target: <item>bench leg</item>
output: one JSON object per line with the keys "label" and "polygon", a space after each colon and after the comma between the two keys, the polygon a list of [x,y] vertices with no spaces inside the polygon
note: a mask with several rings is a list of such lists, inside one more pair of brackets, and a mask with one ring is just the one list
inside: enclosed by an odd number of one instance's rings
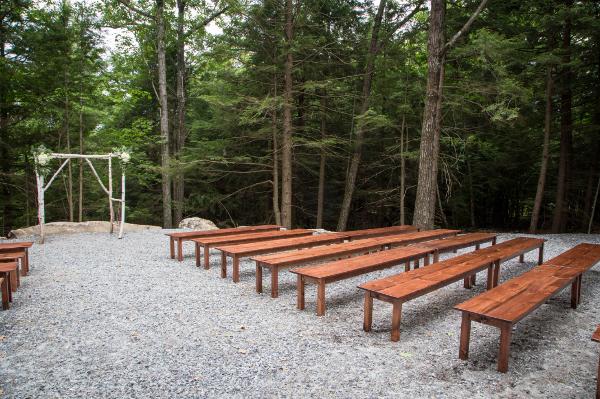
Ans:
{"label": "bench leg", "polygon": [[23,259],[19,260],[19,264],[17,268],[16,273],[17,287],[20,287],[20,274],[19,267],[20,267],[22,271],[22,267],[23,268],[22,260]]}
{"label": "bench leg", "polygon": [[493,288],[494,269],[493,264],[490,264],[488,268],[487,281],[487,290],[489,290]]}
{"label": "bench leg", "polygon": [[318,290],[317,299],[317,315],[320,316],[324,316],[325,314],[325,282],[323,281],[319,281],[317,285]]}
{"label": "bench leg", "polygon": [[234,283],[240,282],[239,281],[239,257],[238,255],[234,255],[233,258],[233,279]]}
{"label": "bench leg", "polygon": [[17,286],[17,281],[18,267],[16,270],[10,273],[11,275],[12,292],[16,292],[17,290],[18,284]]}
{"label": "bench leg", "polygon": [[524,263],[524,254],[521,254],[519,257],[519,263]]}
{"label": "bench leg", "polygon": [[582,288],[581,289],[582,283],[582,275],[584,274],[580,274],[578,280],[579,280],[578,282],[577,299],[577,304],[579,305],[580,303]]}
{"label": "bench leg", "polygon": [[278,268],[274,266],[271,270],[271,297],[273,298],[277,298],[278,296]]}
{"label": "bench leg", "polygon": [[24,277],[29,271],[29,261],[28,252],[28,248],[26,248],[25,251],[25,272]]}
{"label": "bench leg", "polygon": [[433,262],[436,263],[439,261],[439,251],[437,250],[434,251],[433,260],[434,258]]}
{"label": "bench leg", "polygon": [[470,287],[470,277],[466,277],[465,279],[464,277],[464,281],[463,286],[465,289],[469,289]]}
{"label": "bench leg", "polygon": [[2,304],[3,310],[9,310],[9,300],[10,296],[9,289],[9,282],[7,277],[7,273],[0,273],[3,274],[3,280],[1,284],[2,298]]}
{"label": "bench leg", "polygon": [[370,292],[366,290],[365,295],[364,318],[363,327],[363,331],[367,332],[371,331],[372,323],[373,300],[373,297],[372,297]]}
{"label": "bench leg", "polygon": [[512,330],[512,323],[502,323],[501,327],[500,342],[499,358],[498,363],[498,371],[503,373],[507,373],[508,367],[509,353]]}
{"label": "bench leg", "polygon": [[225,252],[223,250],[221,253],[221,276],[222,278],[226,278],[227,271],[227,257]]}
{"label": "bench leg", "polygon": [[543,263],[543,254],[544,244],[542,243],[539,249],[538,265],[542,265]]}
{"label": "bench leg", "polygon": [[470,282],[472,286],[476,285],[476,273],[471,276],[471,280]]}
{"label": "bench leg", "polygon": [[413,269],[418,269],[420,266],[420,261],[421,260],[417,259],[413,262]]}
{"label": "bench leg", "polygon": [[196,266],[199,267],[201,266],[201,257],[200,248],[200,244],[196,242],[195,245],[195,246]]}
{"label": "bench leg", "polygon": [[459,359],[464,360],[468,360],[469,350],[470,338],[471,324],[470,313],[462,311],[462,318],[461,331],[459,353]]}
{"label": "bench leg", "polygon": [[300,311],[301,310],[305,309],[305,282],[302,275],[297,275],[297,296],[298,294],[297,303],[297,307]]}
{"label": "bench leg", "polygon": [[204,260],[205,264],[204,266],[205,270],[209,270],[210,265],[209,267],[210,250],[210,246],[207,244],[205,244],[204,249]]}
{"label": "bench leg", "polygon": [[494,264],[494,272],[493,287],[497,287],[499,283],[500,262],[498,259]]}
{"label": "bench leg", "polygon": [[182,245],[183,241],[182,239],[178,239],[177,241],[178,249],[178,261],[182,262]]}
{"label": "bench leg", "polygon": [[405,270],[405,272],[407,272],[411,270],[410,267],[410,262],[408,262],[404,264]]}
{"label": "bench leg", "polygon": [[171,259],[174,259],[175,257],[174,242],[174,238],[172,237],[170,237],[170,251]]}
{"label": "bench leg", "polygon": [[402,302],[399,300],[395,300],[393,303],[392,325],[391,336],[391,340],[395,342],[399,341],[400,335],[401,316],[402,306]]}
{"label": "bench leg", "polygon": [[475,250],[479,250],[480,248],[480,244],[476,244],[475,246]]}
{"label": "bench leg", "polygon": [[428,255],[427,253],[423,259],[423,262],[424,266],[428,266],[430,263],[430,259],[429,252]]}

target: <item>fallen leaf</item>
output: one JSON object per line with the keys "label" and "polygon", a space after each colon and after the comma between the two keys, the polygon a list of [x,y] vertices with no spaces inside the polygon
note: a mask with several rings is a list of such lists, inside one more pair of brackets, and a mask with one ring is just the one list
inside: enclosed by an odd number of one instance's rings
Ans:
{"label": "fallen leaf", "polygon": [[233,335],[231,334],[225,334],[224,337],[233,337]]}
{"label": "fallen leaf", "polygon": [[430,333],[426,334],[430,337],[433,337],[434,335]]}
{"label": "fallen leaf", "polygon": [[179,311],[175,311],[175,314],[180,314],[183,312]]}
{"label": "fallen leaf", "polygon": [[135,318],[131,318],[127,320],[132,321],[136,320],[136,318]]}
{"label": "fallen leaf", "polygon": [[4,394],[4,390],[1,390],[0,388],[0,395],[3,395]]}
{"label": "fallen leaf", "polygon": [[247,351],[242,349],[238,349],[238,353],[245,354],[247,353]]}
{"label": "fallen leaf", "polygon": [[122,265],[117,265],[117,267],[125,267]]}
{"label": "fallen leaf", "polygon": [[189,380],[189,382],[196,381],[200,380],[201,376],[196,376],[198,377],[195,377]]}
{"label": "fallen leaf", "polygon": [[402,357],[408,358],[412,358],[414,355],[411,353],[404,352],[400,352],[399,355]]}
{"label": "fallen leaf", "polygon": [[6,338],[6,336],[0,336],[0,340],[2,340]]}
{"label": "fallen leaf", "polygon": [[452,333],[449,332],[445,334],[449,335],[447,336],[453,336],[456,334]]}
{"label": "fallen leaf", "polygon": [[136,331],[131,331],[132,336],[133,335],[137,335],[139,333]]}
{"label": "fallen leaf", "polygon": [[242,325],[243,326],[238,327],[241,329],[245,329],[246,327]]}

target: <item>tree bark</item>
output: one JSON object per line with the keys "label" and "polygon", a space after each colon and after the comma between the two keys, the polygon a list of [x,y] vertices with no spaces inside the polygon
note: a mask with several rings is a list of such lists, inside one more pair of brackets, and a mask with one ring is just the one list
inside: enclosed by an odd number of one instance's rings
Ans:
{"label": "tree bark", "polygon": [[[546,68],[546,92],[545,127],[544,140],[539,178],[530,227],[529,234],[536,234],[538,229],[539,215],[541,207],[547,174],[551,131],[552,113],[552,87],[553,83],[552,76],[552,64],[547,63]],[[551,32],[548,36],[548,52],[553,51],[553,36]]]}
{"label": "tree bark", "polygon": [[[322,229],[323,209],[324,197],[325,175],[326,155],[326,151],[324,143],[322,143],[320,158],[319,180],[318,187],[317,219],[316,224],[316,229]],[[321,107],[322,108],[321,129],[322,142],[326,139],[327,133],[327,115],[326,111],[327,103],[327,91],[324,89]]]}
{"label": "tree bark", "polygon": [[[71,153],[70,142],[70,118],[69,111],[68,80],[68,76],[67,71],[65,65],[64,75],[65,97],[65,133],[66,139],[67,153],[70,154]],[[74,213],[73,206],[73,198],[72,165],[69,159],[68,166],[68,191],[69,217],[69,221],[73,223],[73,217]],[[65,49],[65,60],[68,56],[67,52]]]}
{"label": "tree bark", "polygon": [[168,113],[167,94],[166,69],[165,31],[164,10],[164,0],[156,0],[156,15],[158,55],[158,75],[159,93],[160,115],[161,151],[162,183],[163,215],[163,227],[167,229],[172,228],[171,186],[170,178],[169,129]]}
{"label": "tree bark", "polygon": [[[346,231],[347,225],[353,193],[355,189],[357,175],[362,153],[362,147],[366,131],[364,120],[361,120],[358,133],[355,142],[354,154],[346,182],[346,186],[337,228],[338,232]],[[375,59],[381,48],[379,44],[379,33],[382,19],[386,4],[386,0],[380,0],[377,13],[375,18],[367,59],[366,71],[363,84],[362,100],[362,104],[359,116],[363,116],[369,108],[369,101],[373,75],[374,73],[374,65]]]}
{"label": "tree bark", "polygon": [[292,72],[293,68],[293,55],[292,51],[293,31],[293,0],[285,0],[285,6],[286,22],[285,26],[286,46],[286,54],[284,66],[284,91],[283,96],[284,100],[282,122],[282,224],[287,229],[291,229],[292,223],[292,211],[291,207],[292,203],[292,116],[293,86]]}
{"label": "tree bark", "polygon": [[441,67],[444,55],[468,29],[487,4],[488,0],[483,0],[478,8],[469,20],[445,46],[440,45],[440,35],[442,31],[443,16],[445,0],[431,0],[430,15],[430,24],[427,47],[428,55],[428,69],[427,84],[420,151],[418,181],[413,224],[429,230],[434,228],[436,194],[440,141],[437,135],[436,122],[437,110],[440,85]]}
{"label": "tree bark", "polygon": [[[177,161],[180,161],[185,143],[186,132],[185,131],[185,107],[186,103],[185,86],[186,73],[185,54],[185,41],[184,22],[185,8],[187,4],[185,0],[177,0],[178,15],[177,36],[177,87],[176,91],[177,99],[177,108],[176,112],[177,122],[177,129],[175,141],[175,157]],[[175,210],[174,215],[175,221],[174,225],[178,226],[183,217],[184,193],[184,172],[179,170],[173,181],[175,201]]]}
{"label": "tree bark", "polygon": [[276,225],[281,225],[281,214],[279,206],[279,162],[278,158],[279,152],[279,148],[277,136],[278,132],[277,123],[277,76],[275,73],[274,78],[274,104],[272,116],[273,134],[273,167],[272,171],[273,177],[273,210],[275,217]]}

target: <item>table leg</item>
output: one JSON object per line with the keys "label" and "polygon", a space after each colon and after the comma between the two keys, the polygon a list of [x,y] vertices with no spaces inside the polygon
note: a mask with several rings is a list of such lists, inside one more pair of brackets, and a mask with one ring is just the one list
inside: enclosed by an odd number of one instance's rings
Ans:
{"label": "table leg", "polygon": [[582,290],[581,285],[582,287],[582,277],[583,273],[579,275],[578,282],[577,299],[577,303],[579,306],[580,302],[581,294]]}
{"label": "table leg", "polygon": [[297,275],[297,296],[298,294],[297,303],[297,307],[300,311],[301,310],[305,309],[305,283],[302,275]]}
{"label": "table leg", "polygon": [[424,266],[428,266],[430,263],[430,254],[428,253],[424,256],[423,261]]}
{"label": "table leg", "polygon": [[365,297],[364,316],[363,329],[366,333],[367,332],[371,331],[372,323],[373,300],[373,296],[372,298],[370,291],[365,291]]}
{"label": "table leg", "polygon": [[500,262],[500,260],[496,260],[494,266],[495,271],[494,272],[494,276],[493,287],[497,287],[499,283]]}
{"label": "table leg", "polygon": [[16,292],[17,290],[18,285],[17,284],[17,279],[18,269],[16,269],[10,273],[11,275],[12,292]]}
{"label": "table leg", "polygon": [[524,254],[521,254],[519,257],[519,261],[520,263],[524,263]]}
{"label": "table leg", "polygon": [[174,238],[172,237],[170,237],[170,249],[171,259],[173,259],[175,258],[174,247]]}
{"label": "table leg", "polygon": [[323,281],[319,281],[317,285],[318,290],[317,299],[317,315],[320,316],[324,316],[325,314],[325,282]]}
{"label": "table leg", "polygon": [[470,283],[472,286],[476,285],[476,273],[474,273],[471,277]]}
{"label": "table leg", "polygon": [[470,338],[471,324],[470,313],[462,311],[462,315],[461,332],[460,340],[459,355],[459,359],[464,360],[468,359],[469,352]]}
{"label": "table leg", "polygon": [[17,283],[17,287],[20,287],[20,273],[18,268],[20,267],[22,271],[23,266],[22,259],[16,261],[20,264],[17,265],[16,273],[15,271]]}
{"label": "table leg", "polygon": [[256,262],[256,291],[260,293],[262,293],[262,266],[258,263],[260,262]]}
{"label": "table leg", "polygon": [[542,243],[539,249],[538,265],[542,265],[543,263],[543,252],[544,244]]}
{"label": "table leg", "polygon": [[178,239],[177,241],[178,249],[178,261],[182,262],[182,245],[183,241],[182,239]]}
{"label": "table leg", "polygon": [[576,277],[571,286],[571,299],[570,306],[573,310],[577,308],[578,286],[578,278]]}
{"label": "table leg", "polygon": [[278,296],[278,268],[274,265],[271,269],[271,297],[273,298],[277,298]]}
{"label": "table leg", "polygon": [[7,277],[7,273],[0,273],[2,276],[1,290],[2,294],[2,304],[3,310],[9,310],[9,300],[10,296],[9,289],[9,282]]}
{"label": "table leg", "polygon": [[433,257],[433,262],[436,263],[439,261],[439,252],[438,250],[434,250]]}
{"label": "table leg", "polygon": [[25,276],[26,276],[29,271],[29,261],[28,252],[28,248],[26,248],[25,251],[25,274],[22,275]]}
{"label": "table leg", "polygon": [[506,323],[501,324],[500,347],[499,353],[498,368],[498,372],[506,373],[508,369],[510,342],[512,331],[512,323]]}
{"label": "table leg", "polygon": [[227,258],[226,254],[223,250],[221,253],[221,276],[222,278],[226,278],[226,274]]}
{"label": "table leg", "polygon": [[391,340],[395,342],[399,341],[400,333],[402,302],[399,300],[395,300],[393,303],[392,325],[391,334]]}
{"label": "table leg", "polygon": [[489,290],[493,288],[494,269],[493,264],[494,263],[490,264],[488,268],[487,283],[487,290]]}
{"label": "table leg", "polygon": [[465,277],[467,278],[464,278],[463,286],[465,289],[469,289],[470,287],[470,277]]}

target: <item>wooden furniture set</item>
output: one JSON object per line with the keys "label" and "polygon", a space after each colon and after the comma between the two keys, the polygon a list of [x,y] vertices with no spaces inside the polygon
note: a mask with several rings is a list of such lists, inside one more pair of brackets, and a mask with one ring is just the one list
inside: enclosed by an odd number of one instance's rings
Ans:
{"label": "wooden furniture set", "polygon": [[508,369],[510,342],[513,326],[525,317],[568,286],[571,285],[571,307],[576,308],[580,301],[581,291],[581,282],[583,273],[600,261],[600,245],[588,244],[580,244],[555,258],[551,259],[540,266],[455,307],[456,310],[462,311],[462,319],[459,358],[463,360],[468,359],[471,325],[474,321],[500,328],[500,345],[498,365],[498,371],[505,373]]}
{"label": "wooden furniture set", "polygon": [[[8,310],[13,299],[12,294],[20,285],[20,276],[26,276],[29,270],[29,262],[28,251],[34,242],[19,242],[17,243],[12,243],[0,244],[0,290],[2,294],[2,310]],[[19,266],[21,270],[19,273]]]}

